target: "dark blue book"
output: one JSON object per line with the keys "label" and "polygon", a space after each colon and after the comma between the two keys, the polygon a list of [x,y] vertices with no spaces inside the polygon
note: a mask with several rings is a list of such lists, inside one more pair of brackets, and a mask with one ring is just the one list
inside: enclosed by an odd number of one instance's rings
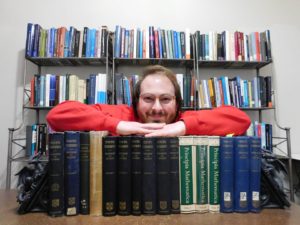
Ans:
{"label": "dark blue book", "polygon": [[90,74],[90,79],[89,86],[88,90],[89,88],[88,100],[88,104],[95,104],[95,97],[96,81],[96,76],[98,75],[94,74]]}
{"label": "dark blue book", "polygon": [[114,136],[105,136],[102,143],[103,145],[103,201],[103,216],[112,216],[116,215],[117,211],[117,150],[118,138],[120,137]]}
{"label": "dark blue book", "polygon": [[261,208],[260,203],[260,195],[261,175],[261,139],[262,138],[253,136],[249,138],[250,158],[250,180],[249,184],[250,184],[249,190],[250,196],[249,206],[249,210],[253,212],[260,212]]}
{"label": "dark blue book", "polygon": [[39,45],[40,33],[42,28],[41,27],[39,24],[35,24],[34,27],[34,40],[33,42],[32,55],[30,56],[34,57],[38,57]]}
{"label": "dark blue book", "polygon": [[114,40],[114,57],[119,58],[120,56],[120,45],[121,31],[121,27],[118,25],[116,25]]}
{"label": "dark blue book", "polygon": [[223,212],[233,212],[234,207],[233,203],[234,183],[234,138],[232,137],[220,137],[220,211]]}
{"label": "dark blue book", "polygon": [[80,142],[80,133],[73,131],[66,131],[64,135],[65,137],[64,150],[65,162],[64,166],[65,194],[65,215],[76,215],[79,213],[80,189],[79,164]]}
{"label": "dark blue book", "polygon": [[50,133],[48,137],[49,145],[49,179],[48,184],[49,188],[48,195],[48,214],[51,216],[62,216],[64,213],[64,133],[60,132],[61,133]]}
{"label": "dark blue book", "polygon": [[118,215],[130,215],[131,213],[131,145],[131,137],[129,136],[120,136],[118,139],[118,155],[117,168],[118,166],[117,181],[118,185],[117,186],[118,199],[117,210]]}
{"label": "dark blue book", "polygon": [[142,212],[143,214],[152,215],[156,214],[156,200],[157,196],[156,189],[156,175],[155,144],[155,138],[143,138],[142,143],[142,198]]}
{"label": "dark blue book", "polygon": [[170,162],[170,189],[171,195],[170,193],[171,203],[171,213],[175,214],[180,213],[180,192],[179,183],[180,185],[179,178],[179,141],[178,137],[171,137],[169,138],[168,139],[169,152]]}
{"label": "dark blue book", "polygon": [[56,91],[56,76],[51,74],[50,79],[50,87],[49,102],[49,106],[53,106],[55,105]]}
{"label": "dark blue book", "polygon": [[154,28],[153,26],[149,26],[149,57],[151,58],[155,58],[155,43],[154,32]]}
{"label": "dark blue book", "polygon": [[132,191],[132,214],[135,215],[141,215],[142,209],[141,210],[142,196],[142,140],[143,136],[132,136],[131,139],[131,171]]}
{"label": "dark blue book", "polygon": [[234,199],[234,211],[237,212],[248,212],[249,210],[249,202],[250,198],[249,193],[250,166],[250,162],[249,157],[250,157],[249,150],[249,137],[245,136],[238,136],[240,137],[235,137],[234,148],[235,173]]}
{"label": "dark blue book", "polygon": [[27,26],[27,33],[26,40],[25,53],[26,55],[24,56],[28,56],[31,57],[33,47],[34,35],[34,24],[30,23],[28,23]]}
{"label": "dark blue book", "polygon": [[90,197],[89,193],[90,185],[90,178],[89,180],[90,174],[90,139],[89,132],[80,132],[80,205],[79,209],[80,213],[85,215],[89,214],[90,208]]}
{"label": "dark blue book", "polygon": [[168,138],[166,137],[160,137],[156,138],[156,164],[157,178],[156,176],[157,182],[157,213],[160,214],[170,214],[171,210],[171,198],[170,193],[171,195],[170,188],[171,188],[170,181],[170,160],[169,147]]}

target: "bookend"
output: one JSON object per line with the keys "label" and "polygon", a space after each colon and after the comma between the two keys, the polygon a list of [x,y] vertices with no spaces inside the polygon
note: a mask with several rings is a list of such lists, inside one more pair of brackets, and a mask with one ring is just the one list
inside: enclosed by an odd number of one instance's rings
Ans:
{"label": "bookend", "polygon": [[36,160],[29,162],[27,166],[26,166],[17,173],[18,179],[18,185],[17,190],[18,188],[17,202],[20,204],[18,210],[18,214],[24,214],[30,212],[47,212],[47,196],[48,188],[47,184],[48,176],[48,163],[43,162]]}
{"label": "bookend", "polygon": [[290,207],[290,202],[288,201],[288,197],[284,191],[284,187],[282,178],[283,177],[279,175],[282,173],[287,176],[287,170],[284,164],[274,155],[268,151],[262,150],[261,173],[261,208],[279,208]]}

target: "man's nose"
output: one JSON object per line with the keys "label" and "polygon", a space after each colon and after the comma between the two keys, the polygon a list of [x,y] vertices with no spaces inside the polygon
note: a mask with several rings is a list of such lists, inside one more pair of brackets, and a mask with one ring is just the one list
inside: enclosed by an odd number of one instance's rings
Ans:
{"label": "man's nose", "polygon": [[152,107],[153,110],[162,110],[162,106],[159,99],[155,99],[155,101]]}

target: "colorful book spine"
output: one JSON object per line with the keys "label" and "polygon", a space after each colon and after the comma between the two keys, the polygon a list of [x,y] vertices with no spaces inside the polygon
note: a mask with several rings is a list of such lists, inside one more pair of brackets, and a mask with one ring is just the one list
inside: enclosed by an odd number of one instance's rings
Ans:
{"label": "colorful book spine", "polygon": [[220,195],[219,182],[219,172],[220,174],[219,167],[219,156],[220,152],[219,150],[220,144],[219,140],[220,141],[218,136],[209,136],[208,139],[208,144],[209,148],[208,153],[209,154],[208,161],[208,167],[209,187],[209,211],[212,212],[219,212],[220,210],[220,198],[219,193]]}
{"label": "colorful book spine", "polygon": [[179,158],[180,156],[179,162],[180,170],[179,168],[180,174],[180,209],[181,213],[191,213],[195,212],[195,193],[194,195],[195,189],[195,184],[194,173],[195,169],[193,169],[193,157],[195,160],[195,149],[193,146],[193,137],[191,136],[180,136],[179,139]]}
{"label": "colorful book spine", "polygon": [[80,141],[80,133],[72,131],[66,131],[64,135],[65,135],[65,142],[64,146],[65,162],[64,166],[65,172],[64,171],[65,189],[65,215],[77,215],[79,212],[79,197],[80,189],[79,183],[80,185],[79,174],[79,163]]}
{"label": "colorful book spine", "polygon": [[234,186],[234,137],[220,137],[220,211],[223,212],[233,212],[234,208],[233,202]]}
{"label": "colorful book spine", "polygon": [[205,213],[203,212],[208,212],[209,208],[208,201],[208,152],[208,138],[205,136],[194,136],[194,143],[196,150],[196,185],[197,189],[196,196],[196,212]]}

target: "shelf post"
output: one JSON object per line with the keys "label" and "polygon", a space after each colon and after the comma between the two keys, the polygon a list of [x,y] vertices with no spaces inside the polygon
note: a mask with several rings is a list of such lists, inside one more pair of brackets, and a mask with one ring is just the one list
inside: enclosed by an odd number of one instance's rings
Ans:
{"label": "shelf post", "polygon": [[7,166],[6,183],[6,190],[9,190],[11,186],[11,167],[12,161],[11,163],[12,155],[12,146],[13,136],[14,128],[10,128],[8,129],[9,131],[8,148],[7,161]]}
{"label": "shelf post", "polygon": [[294,190],[293,177],[292,160],[291,150],[290,133],[290,128],[285,127],[287,128],[285,128],[286,133],[287,149],[288,160],[289,174],[289,181],[290,195],[290,199],[293,203],[294,201]]}

